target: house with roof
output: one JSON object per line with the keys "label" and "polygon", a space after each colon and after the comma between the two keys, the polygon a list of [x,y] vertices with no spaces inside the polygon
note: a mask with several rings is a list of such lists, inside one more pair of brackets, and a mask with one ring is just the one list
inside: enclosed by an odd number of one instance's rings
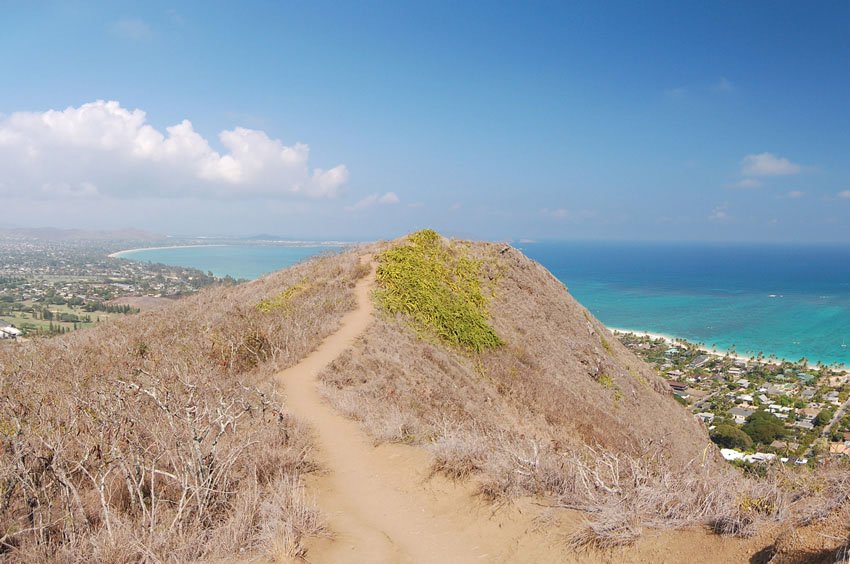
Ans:
{"label": "house with roof", "polygon": [[696,414],[696,416],[703,421],[706,425],[710,425],[715,420],[715,414],[710,412],[701,412]]}
{"label": "house with roof", "polygon": [[751,409],[736,407],[729,410],[729,413],[732,417],[735,423],[739,425],[743,425],[746,421],[755,411]]}
{"label": "house with roof", "polygon": [[701,368],[703,366],[708,363],[710,359],[710,355],[698,355],[688,366],[688,368],[693,369]]}
{"label": "house with roof", "polygon": [[689,386],[685,383],[679,382],[673,380],[669,380],[668,385],[674,393],[685,393]]}
{"label": "house with roof", "polygon": [[829,446],[829,454],[839,456],[846,456],[850,455],[850,447],[844,442],[832,442]]}
{"label": "house with roof", "polygon": [[800,395],[802,399],[807,400],[807,401],[812,399],[816,394],[816,390],[814,388],[810,387],[806,387],[801,391]]}
{"label": "house with roof", "polygon": [[797,414],[801,414],[806,420],[814,420],[818,415],[821,411],[821,408],[817,407],[808,406],[808,407],[799,410]]}
{"label": "house with roof", "polygon": [[805,430],[812,430],[814,429],[814,425],[811,421],[801,420],[794,423],[793,427]]}

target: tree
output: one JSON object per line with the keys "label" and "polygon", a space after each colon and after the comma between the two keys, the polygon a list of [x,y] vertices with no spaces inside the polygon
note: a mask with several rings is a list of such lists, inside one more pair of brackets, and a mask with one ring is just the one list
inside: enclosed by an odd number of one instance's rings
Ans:
{"label": "tree", "polygon": [[711,440],[720,446],[726,448],[732,448],[745,450],[751,446],[753,442],[749,435],[740,429],[730,424],[720,424],[715,427],[710,436]]}
{"label": "tree", "polygon": [[751,415],[743,426],[742,431],[746,433],[754,442],[764,444],[769,444],[773,441],[785,435],[785,428],[781,420],[769,413],[764,411],[757,411]]}
{"label": "tree", "polygon": [[834,414],[832,410],[827,408],[823,408],[814,419],[814,426],[821,427],[828,424],[831,420]]}

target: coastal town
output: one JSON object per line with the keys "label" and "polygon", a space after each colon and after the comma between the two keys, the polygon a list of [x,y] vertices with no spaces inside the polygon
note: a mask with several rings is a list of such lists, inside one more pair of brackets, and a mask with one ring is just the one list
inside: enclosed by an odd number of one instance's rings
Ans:
{"label": "coastal town", "polygon": [[191,294],[203,287],[223,281],[210,274],[188,268],[113,258],[110,254],[138,243],[132,241],[48,240],[36,238],[0,238],[0,341],[30,336],[59,334],[99,323],[114,316],[132,314],[172,299]]}
{"label": "coastal town", "polygon": [[672,339],[649,334],[615,331],[615,335],[625,346],[650,363],[663,375],[673,396],[705,424],[713,441],[720,447],[724,458],[734,464],[752,468],[771,462],[801,465],[816,463],[827,458],[850,457],[850,384],[850,373],[841,365],[808,364],[805,359],[794,362],[759,355],[748,358],[729,353],[718,353],[681,339]]}

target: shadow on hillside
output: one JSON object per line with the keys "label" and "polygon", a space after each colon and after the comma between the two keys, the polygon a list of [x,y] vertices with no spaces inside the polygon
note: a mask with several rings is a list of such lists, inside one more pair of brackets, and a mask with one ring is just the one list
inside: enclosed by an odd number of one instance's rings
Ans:
{"label": "shadow on hillside", "polygon": [[772,544],[764,548],[750,558],[750,564],[831,564],[845,562],[847,561],[847,554],[850,550],[850,546],[846,546],[838,548],[817,550],[808,550],[804,548],[792,548],[788,550],[778,551],[776,546]]}

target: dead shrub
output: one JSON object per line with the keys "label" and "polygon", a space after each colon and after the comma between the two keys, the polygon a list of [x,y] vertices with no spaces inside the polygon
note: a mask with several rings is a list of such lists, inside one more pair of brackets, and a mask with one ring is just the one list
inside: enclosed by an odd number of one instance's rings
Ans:
{"label": "dead shrub", "polygon": [[568,537],[568,544],[574,551],[581,551],[590,549],[601,550],[608,550],[633,544],[642,535],[642,530],[637,521],[636,516],[622,513],[619,507],[614,506],[605,509],[594,517],[593,521],[588,521]]}
{"label": "dead shrub", "polygon": [[[355,306],[351,283],[360,272],[359,257],[351,253],[318,258],[261,279],[228,288],[210,288],[164,308],[48,340],[34,340],[0,350],[0,559],[11,562],[49,561],[80,562],[190,561],[231,558],[243,551],[261,551],[265,543],[276,543],[275,530],[286,538],[286,554],[297,554],[302,536],[321,532],[320,518],[312,502],[304,497],[299,476],[315,468],[307,458],[310,436],[286,412],[269,376],[297,362],[336,329],[343,314]],[[310,289],[292,296],[285,309],[263,312],[253,306],[308,277]]]}

